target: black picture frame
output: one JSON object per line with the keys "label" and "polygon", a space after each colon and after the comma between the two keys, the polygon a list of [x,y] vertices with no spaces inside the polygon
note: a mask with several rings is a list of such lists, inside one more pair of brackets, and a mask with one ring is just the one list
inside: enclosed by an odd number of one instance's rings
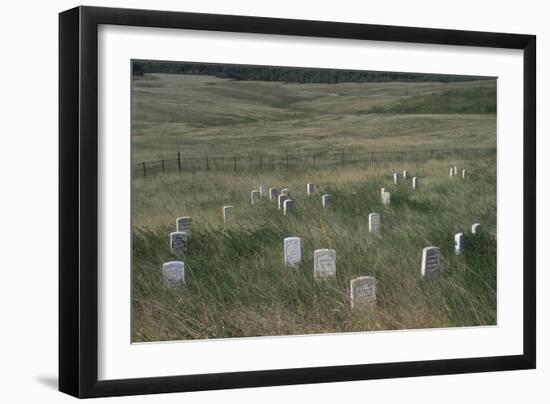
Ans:
{"label": "black picture frame", "polygon": [[[59,218],[59,391],[81,398],[282,385],[496,371],[535,368],[536,364],[536,87],[536,36],[528,35],[315,21],[142,10],[87,7],[78,7],[59,14]],[[523,268],[523,351],[522,355],[324,367],[304,368],[98,381],[98,172],[98,28],[100,24],[317,37],[497,48],[523,49],[524,69],[523,110],[524,174],[523,201],[524,205]]]}

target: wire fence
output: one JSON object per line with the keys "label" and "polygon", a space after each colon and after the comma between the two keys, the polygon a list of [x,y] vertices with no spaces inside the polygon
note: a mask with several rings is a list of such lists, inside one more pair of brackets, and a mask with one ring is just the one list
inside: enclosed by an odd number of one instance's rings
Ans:
{"label": "wire fence", "polygon": [[133,163],[133,177],[145,177],[161,173],[172,172],[221,171],[273,170],[282,169],[294,170],[303,169],[319,169],[340,166],[362,166],[366,168],[382,163],[399,162],[403,163],[433,160],[468,159],[496,156],[496,148],[456,148],[452,149],[441,149],[363,152],[352,153],[344,151],[306,154],[262,154],[211,156],[192,157],[184,156],[179,151],[173,158]]}

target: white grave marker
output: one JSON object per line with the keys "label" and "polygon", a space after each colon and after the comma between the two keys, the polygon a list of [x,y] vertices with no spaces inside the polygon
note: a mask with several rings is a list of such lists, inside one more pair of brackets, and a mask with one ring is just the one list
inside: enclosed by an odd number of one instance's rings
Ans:
{"label": "white grave marker", "polygon": [[224,222],[227,223],[234,223],[235,221],[235,210],[233,206],[224,206],[223,209],[223,214]]}
{"label": "white grave marker", "polygon": [[386,189],[384,188],[385,187],[381,188],[381,198],[384,193],[385,191],[386,193]]}
{"label": "white grave marker", "polygon": [[453,172],[454,172],[453,168],[450,168],[449,176],[452,177],[453,176]]}
{"label": "white grave marker", "polygon": [[456,176],[458,175],[458,170],[457,166],[454,166],[453,169],[453,175]]}
{"label": "white grave marker", "polygon": [[183,286],[185,285],[185,263],[181,261],[171,261],[163,263],[162,267],[163,281],[163,286],[166,288],[170,287]]}
{"label": "white grave marker", "polygon": [[439,267],[440,255],[440,249],[437,247],[425,247],[422,252],[422,259],[421,274],[423,277],[432,274],[437,271],[438,271]]}
{"label": "white grave marker", "polygon": [[285,265],[289,267],[294,267],[300,264],[302,259],[301,250],[301,237],[288,237],[284,239],[284,257]]}
{"label": "white grave marker", "polygon": [[455,255],[459,255],[463,252],[464,248],[464,234],[462,233],[456,233],[454,237],[454,243],[455,241],[454,247],[455,251]]}
{"label": "white grave marker", "polygon": [[192,223],[192,218],[189,216],[182,216],[184,217],[177,218],[176,221],[176,229],[177,231],[186,232],[189,237],[191,235]]}
{"label": "white grave marker", "polygon": [[403,179],[406,180],[407,178],[407,170],[403,170]]}
{"label": "white grave marker", "polygon": [[417,177],[413,177],[412,180],[412,187],[414,190],[418,189],[419,185],[419,178]]}
{"label": "white grave marker", "polygon": [[286,199],[283,204],[283,206],[284,214],[286,215],[290,214],[294,212],[295,206],[294,201],[290,199]]}
{"label": "white grave marker", "polygon": [[308,196],[313,194],[317,191],[316,190],[315,184],[311,183],[308,183],[307,186],[307,194]]}
{"label": "white grave marker", "polygon": [[367,306],[376,303],[376,284],[377,282],[375,278],[370,276],[362,276],[352,279],[350,282],[350,289],[351,307],[353,308],[361,306]]}
{"label": "white grave marker", "polygon": [[335,276],[336,272],[336,253],[334,249],[319,249],[314,251],[314,278],[317,279],[322,278],[331,277]]}
{"label": "white grave marker", "polygon": [[187,242],[188,234],[182,231],[170,232],[170,248],[171,254],[179,256],[185,255],[187,248]]}
{"label": "white grave marker", "polygon": [[391,204],[390,203],[390,193],[385,191],[384,191],[381,196],[382,204],[387,205]]}
{"label": "white grave marker", "polygon": [[279,190],[276,188],[270,188],[269,191],[269,196],[271,201],[276,201],[279,194]]}
{"label": "white grave marker", "polygon": [[278,208],[283,210],[284,202],[289,199],[289,197],[287,195],[281,194],[278,197]]}
{"label": "white grave marker", "polygon": [[322,196],[322,206],[326,209],[330,207],[332,203],[331,198],[332,197],[328,194],[326,194]]}
{"label": "white grave marker", "polygon": [[393,176],[394,180],[394,184],[396,184],[396,186],[399,182],[399,175],[398,173],[394,173]]}
{"label": "white grave marker", "polygon": [[480,223],[473,223],[471,227],[471,233],[474,234],[479,234],[481,232],[482,228]]}
{"label": "white grave marker", "polygon": [[380,231],[380,214],[376,213],[370,213],[368,217],[369,225],[369,232],[371,233],[378,234]]}
{"label": "white grave marker", "polygon": [[259,190],[254,190],[252,191],[251,192],[251,204],[254,205],[258,204],[260,201],[260,196],[261,194]]}
{"label": "white grave marker", "polygon": [[466,169],[462,169],[462,178],[465,179],[466,175]]}
{"label": "white grave marker", "polygon": [[268,189],[267,185],[262,184],[259,186],[260,196],[263,197],[267,195],[268,195]]}
{"label": "white grave marker", "polygon": [[284,195],[290,196],[290,194],[288,193],[290,193],[289,189],[285,188],[281,190],[281,194]]}

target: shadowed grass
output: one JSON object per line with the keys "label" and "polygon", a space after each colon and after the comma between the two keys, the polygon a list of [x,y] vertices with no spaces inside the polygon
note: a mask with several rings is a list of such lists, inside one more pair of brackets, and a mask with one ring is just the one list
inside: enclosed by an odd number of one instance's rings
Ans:
{"label": "shadowed grass", "polygon": [[384,105],[377,105],[372,107],[370,112],[379,113],[385,113],[412,114],[416,113],[425,114],[451,113],[466,114],[496,114],[496,87],[480,87],[474,88],[452,89],[443,91],[409,97]]}

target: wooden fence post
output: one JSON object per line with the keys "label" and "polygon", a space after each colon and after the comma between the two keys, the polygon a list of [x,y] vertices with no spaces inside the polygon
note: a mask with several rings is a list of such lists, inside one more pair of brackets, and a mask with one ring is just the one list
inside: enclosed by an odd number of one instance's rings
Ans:
{"label": "wooden fence post", "polygon": [[[429,149],[429,157],[431,160],[439,158],[444,160],[451,157],[463,159],[474,156],[483,156],[496,153],[496,148],[487,148],[473,149],[461,147],[452,149]],[[144,178],[148,176],[147,167],[148,164],[154,166],[160,162],[163,174],[167,171],[166,162],[168,160],[162,159],[161,160],[137,163],[135,163],[136,170],[141,165]],[[386,153],[390,155],[390,160],[397,158],[397,152],[404,163],[404,158],[405,150]],[[415,152],[414,158],[427,157],[428,150]],[[177,158],[178,170],[182,171],[182,164],[181,153],[177,152]],[[370,151],[370,163],[373,168],[375,165],[375,151]],[[237,172],[238,159],[238,155],[233,155],[233,170]],[[342,166],[347,165],[345,151],[341,151],[341,162]],[[285,159],[286,168],[290,169],[290,154],[286,152]],[[210,171],[209,156],[205,155],[205,166],[207,171]],[[271,161],[272,165],[278,164],[280,156],[272,156]],[[317,169],[317,156],[312,154],[313,169]],[[259,167],[263,170],[263,155],[259,153]],[[298,166],[306,161],[299,155],[296,161]],[[332,160],[329,153],[329,165],[338,163]],[[366,162],[368,167],[368,154],[366,154]],[[227,161],[227,157],[223,157],[223,161]],[[361,158],[355,162],[362,162]],[[199,166],[200,168],[200,158],[198,158]],[[380,162],[385,161],[382,158]],[[333,155],[337,157],[337,153]]]}

